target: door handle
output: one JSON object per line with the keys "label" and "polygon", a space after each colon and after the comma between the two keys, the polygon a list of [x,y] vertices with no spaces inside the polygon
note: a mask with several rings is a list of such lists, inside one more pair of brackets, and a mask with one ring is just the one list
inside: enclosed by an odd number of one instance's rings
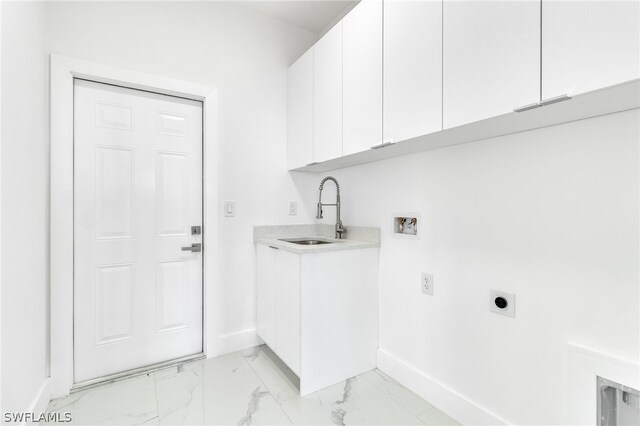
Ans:
{"label": "door handle", "polygon": [[190,246],[184,247],[181,248],[181,251],[202,252],[202,244],[200,243],[194,243]]}

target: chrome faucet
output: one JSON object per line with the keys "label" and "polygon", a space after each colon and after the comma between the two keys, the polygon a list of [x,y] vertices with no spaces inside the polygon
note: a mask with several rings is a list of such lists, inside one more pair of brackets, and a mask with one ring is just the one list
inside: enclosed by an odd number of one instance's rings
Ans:
{"label": "chrome faucet", "polygon": [[[336,214],[335,237],[337,239],[342,239],[342,235],[347,232],[343,225],[340,216],[340,187],[338,182],[335,178],[331,176],[326,176],[321,182],[319,188],[319,201],[317,205],[317,214],[316,219],[323,219],[323,206],[336,206]],[[336,186],[336,204],[322,204],[322,193],[324,184],[328,179],[334,182]]]}

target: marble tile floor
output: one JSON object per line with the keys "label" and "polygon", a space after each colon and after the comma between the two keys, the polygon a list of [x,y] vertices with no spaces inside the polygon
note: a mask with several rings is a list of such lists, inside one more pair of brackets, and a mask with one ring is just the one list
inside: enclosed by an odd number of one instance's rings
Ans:
{"label": "marble tile floor", "polygon": [[302,398],[298,393],[296,378],[267,347],[261,346],[212,359],[196,361],[74,393],[70,396],[52,401],[47,412],[71,413],[73,425],[133,425],[142,424],[165,425],[356,425],[458,425],[453,419],[379,371],[373,370]]}

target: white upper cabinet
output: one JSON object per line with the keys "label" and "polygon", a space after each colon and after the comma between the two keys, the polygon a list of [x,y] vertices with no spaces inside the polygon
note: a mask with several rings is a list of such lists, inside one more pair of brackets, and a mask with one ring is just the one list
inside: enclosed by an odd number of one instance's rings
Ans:
{"label": "white upper cabinet", "polygon": [[[640,0],[385,0],[362,0],[306,54],[292,66],[289,76],[289,168],[310,171],[326,171],[425,150],[636,108],[639,103],[637,93],[640,82]],[[546,106],[568,97],[576,98],[551,108]],[[378,144],[386,148],[371,151]]]}
{"label": "white upper cabinet", "polygon": [[382,0],[362,0],[343,20],[343,155],[364,151],[382,143]]}
{"label": "white upper cabinet", "polygon": [[629,1],[554,1],[542,0],[542,86],[543,100],[563,95],[573,95],[640,78],[640,4],[639,0]]}
{"label": "white upper cabinet", "polygon": [[313,162],[313,122],[314,118],[313,111],[313,47],[289,68],[288,75],[288,168],[293,169],[301,167]]}
{"label": "white upper cabinet", "polygon": [[443,6],[443,83],[443,125],[445,129],[508,113],[521,106],[538,102],[540,98],[540,1],[521,0],[499,1],[467,1],[445,0]]}
{"label": "white upper cabinet", "polygon": [[314,127],[313,131],[314,137],[313,149],[315,162],[320,162],[342,156],[342,64],[342,22],[340,22],[319,40],[314,46],[314,88],[313,92],[314,118]]}
{"label": "white upper cabinet", "polygon": [[384,2],[384,79],[383,142],[396,142],[442,130],[442,1],[397,1]]}

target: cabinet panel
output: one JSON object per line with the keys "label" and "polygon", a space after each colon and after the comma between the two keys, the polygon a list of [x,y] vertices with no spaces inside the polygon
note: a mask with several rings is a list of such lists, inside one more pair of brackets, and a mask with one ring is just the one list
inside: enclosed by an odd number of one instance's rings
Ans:
{"label": "cabinet panel", "polygon": [[511,112],[518,107],[540,101],[540,1],[466,1],[444,0],[443,7],[443,122],[445,129]]}
{"label": "cabinet panel", "polygon": [[383,119],[384,142],[396,142],[442,130],[442,1],[385,1],[384,6],[384,107]]}
{"label": "cabinet panel", "polygon": [[275,254],[277,250],[264,245],[258,244],[256,257],[257,261],[256,272],[257,293],[256,303],[257,325],[257,333],[262,340],[274,350],[276,340],[275,335],[275,327],[276,321],[275,314],[276,310],[275,299],[276,261]]}
{"label": "cabinet panel", "polygon": [[279,356],[296,374],[300,374],[300,272],[300,266],[299,255],[281,250],[277,250],[276,255],[276,315],[275,319],[276,327],[276,351]]}
{"label": "cabinet panel", "polygon": [[357,152],[369,150],[371,146],[382,144],[382,0],[362,0],[343,20],[343,155],[347,155]]}
{"label": "cabinet panel", "polygon": [[542,0],[542,85],[543,99],[559,96],[564,94],[573,95],[640,78],[640,2],[636,0],[632,1],[572,1]]}
{"label": "cabinet panel", "polygon": [[319,40],[314,47],[314,87],[313,94],[314,116],[314,124],[313,129],[314,141],[313,145],[314,161],[318,162],[342,156],[342,22],[340,22]]}
{"label": "cabinet panel", "polygon": [[292,169],[304,166],[313,161],[313,47],[289,68],[288,75],[288,168]]}

